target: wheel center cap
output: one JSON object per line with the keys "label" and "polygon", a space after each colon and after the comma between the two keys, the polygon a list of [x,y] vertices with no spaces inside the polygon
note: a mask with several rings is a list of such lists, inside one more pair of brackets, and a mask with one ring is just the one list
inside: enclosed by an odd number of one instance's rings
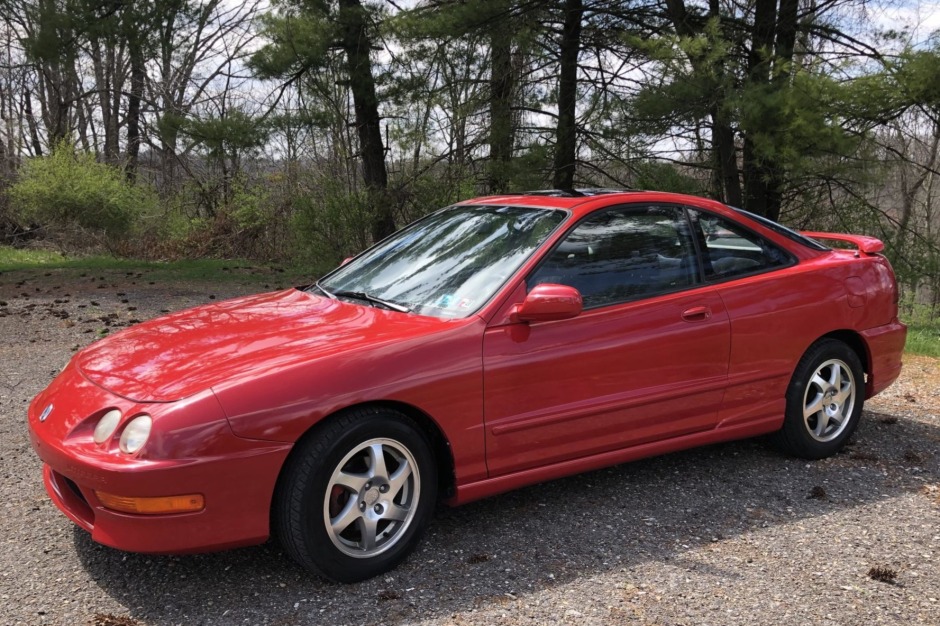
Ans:
{"label": "wheel center cap", "polygon": [[364,494],[363,499],[367,506],[372,506],[379,498],[379,490],[373,487]]}

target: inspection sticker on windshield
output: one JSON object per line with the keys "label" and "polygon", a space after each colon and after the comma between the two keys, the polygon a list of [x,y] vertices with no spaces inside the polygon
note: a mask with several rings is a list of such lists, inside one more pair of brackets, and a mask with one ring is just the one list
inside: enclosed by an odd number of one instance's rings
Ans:
{"label": "inspection sticker on windshield", "polygon": [[451,308],[454,304],[455,298],[453,294],[448,294],[442,296],[438,301],[436,305],[438,308],[447,309]]}

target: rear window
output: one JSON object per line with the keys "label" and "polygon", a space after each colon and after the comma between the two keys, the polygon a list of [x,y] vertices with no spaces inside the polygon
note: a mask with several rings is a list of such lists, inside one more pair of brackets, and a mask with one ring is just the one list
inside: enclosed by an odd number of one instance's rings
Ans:
{"label": "rear window", "polygon": [[766,218],[735,207],[729,207],[738,213],[791,240],[812,249],[822,251],[829,250],[829,248],[816,241],[806,237],[787,227]]}
{"label": "rear window", "polygon": [[760,273],[792,264],[791,256],[771,241],[748,230],[744,226],[717,215],[692,209],[688,209],[699,232],[698,236],[700,243],[704,243],[701,250],[704,275],[707,280],[723,280]]}

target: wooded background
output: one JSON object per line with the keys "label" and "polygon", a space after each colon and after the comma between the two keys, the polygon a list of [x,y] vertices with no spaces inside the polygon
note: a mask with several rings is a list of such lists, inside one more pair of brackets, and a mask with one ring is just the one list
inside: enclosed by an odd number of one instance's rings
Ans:
{"label": "wooded background", "polygon": [[118,254],[143,257],[223,256],[327,267],[431,210],[474,195],[540,188],[630,187],[704,194],[793,226],[870,234],[884,239],[908,303],[940,305],[940,191],[937,180],[940,139],[940,38],[928,28],[937,15],[928,3],[831,0],[531,0],[424,0],[402,4],[358,0],[190,1],[0,0],[0,232],[6,245],[56,245],[69,251],[104,246]]}

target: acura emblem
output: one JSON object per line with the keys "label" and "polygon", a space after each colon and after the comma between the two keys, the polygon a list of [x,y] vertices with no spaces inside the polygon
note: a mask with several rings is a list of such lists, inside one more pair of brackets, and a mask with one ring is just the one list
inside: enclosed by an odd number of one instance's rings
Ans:
{"label": "acura emblem", "polygon": [[39,417],[39,422],[44,422],[53,410],[53,404],[49,404],[49,405],[45,407]]}

